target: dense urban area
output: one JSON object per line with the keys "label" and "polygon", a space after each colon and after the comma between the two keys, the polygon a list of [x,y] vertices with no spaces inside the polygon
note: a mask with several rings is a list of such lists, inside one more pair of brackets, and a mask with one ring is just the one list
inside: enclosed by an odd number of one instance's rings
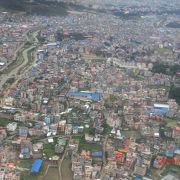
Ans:
{"label": "dense urban area", "polygon": [[180,174],[180,0],[54,0],[33,0],[29,1],[19,0],[1,0],[0,5],[0,180],[180,180]]}

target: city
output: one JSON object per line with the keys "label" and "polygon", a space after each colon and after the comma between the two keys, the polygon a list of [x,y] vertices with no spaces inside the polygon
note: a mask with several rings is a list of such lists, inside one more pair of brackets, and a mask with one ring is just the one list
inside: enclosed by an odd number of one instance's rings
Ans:
{"label": "city", "polygon": [[0,147],[0,179],[5,180],[135,180],[178,180],[180,176],[180,17],[180,2],[176,0],[162,0],[150,2],[136,0],[123,2],[116,0],[90,0],[84,1],[80,0],[44,1],[38,0],[21,2],[10,6],[7,0],[0,4]]}

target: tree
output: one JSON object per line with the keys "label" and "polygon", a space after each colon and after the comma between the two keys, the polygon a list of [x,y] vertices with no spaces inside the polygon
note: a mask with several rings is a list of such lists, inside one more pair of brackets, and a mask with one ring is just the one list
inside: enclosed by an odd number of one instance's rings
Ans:
{"label": "tree", "polygon": [[172,85],[169,92],[169,98],[174,99],[175,99],[178,104],[180,105],[180,87],[176,87],[173,85]]}

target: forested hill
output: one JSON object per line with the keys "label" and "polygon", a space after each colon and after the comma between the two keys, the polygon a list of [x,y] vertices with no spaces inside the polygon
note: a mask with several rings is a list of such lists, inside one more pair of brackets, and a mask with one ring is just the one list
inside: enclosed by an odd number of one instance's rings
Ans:
{"label": "forested hill", "polygon": [[35,0],[35,1],[30,3],[30,1],[28,0],[0,0],[0,7],[8,11],[22,11],[27,13],[28,14],[30,13],[40,15],[65,15],[67,10],[67,7],[65,3],[49,2],[48,2],[44,0]]}

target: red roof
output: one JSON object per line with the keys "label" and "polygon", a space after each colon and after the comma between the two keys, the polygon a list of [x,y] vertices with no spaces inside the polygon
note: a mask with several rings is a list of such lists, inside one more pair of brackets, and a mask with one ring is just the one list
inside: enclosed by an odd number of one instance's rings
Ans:
{"label": "red roof", "polygon": [[180,131],[180,127],[176,126],[175,129],[175,130]]}

